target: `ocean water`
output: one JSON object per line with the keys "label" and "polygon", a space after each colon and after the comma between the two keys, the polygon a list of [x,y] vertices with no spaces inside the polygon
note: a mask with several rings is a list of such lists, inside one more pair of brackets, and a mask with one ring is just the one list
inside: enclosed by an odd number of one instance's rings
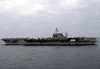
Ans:
{"label": "ocean water", "polygon": [[1,41],[0,42],[0,69],[100,69],[100,38],[98,39],[96,40],[98,40],[97,45],[80,46],[22,46],[14,45],[16,46],[12,45],[5,45],[5,43]]}

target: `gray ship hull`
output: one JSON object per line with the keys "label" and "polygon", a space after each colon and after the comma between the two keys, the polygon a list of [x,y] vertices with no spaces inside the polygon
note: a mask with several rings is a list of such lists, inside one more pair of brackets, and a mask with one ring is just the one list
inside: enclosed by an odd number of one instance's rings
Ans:
{"label": "gray ship hull", "polygon": [[9,41],[5,41],[6,45],[34,45],[32,46],[40,45],[44,46],[45,45],[50,45],[48,46],[57,45],[63,46],[72,45],[95,45],[96,42],[91,41],[91,42],[86,41],[88,42],[76,42],[72,41],[68,42],[29,42],[22,40],[20,40],[16,42]]}

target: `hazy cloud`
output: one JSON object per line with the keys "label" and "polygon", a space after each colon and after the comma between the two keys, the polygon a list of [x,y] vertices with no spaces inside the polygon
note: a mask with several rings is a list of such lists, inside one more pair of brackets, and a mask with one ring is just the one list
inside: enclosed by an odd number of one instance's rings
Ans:
{"label": "hazy cloud", "polygon": [[98,0],[56,0],[58,1],[52,0],[0,0],[0,28],[1,34],[0,38],[5,37],[25,37],[29,35],[31,37],[36,37],[41,36],[39,37],[46,36],[51,36],[54,32],[56,27],[58,27],[60,31],[60,32],[65,33],[63,32],[68,31],[69,36],[90,36],[99,37],[100,35],[99,29],[100,23],[100,1]]}

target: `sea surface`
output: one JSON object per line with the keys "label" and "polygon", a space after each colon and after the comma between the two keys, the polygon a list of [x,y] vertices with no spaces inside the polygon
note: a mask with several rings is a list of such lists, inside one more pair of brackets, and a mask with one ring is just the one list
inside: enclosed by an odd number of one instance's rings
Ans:
{"label": "sea surface", "polygon": [[4,42],[0,40],[0,69],[100,69],[100,38],[97,39],[98,41],[96,45],[80,46],[29,46],[9,45],[5,45],[5,43]]}

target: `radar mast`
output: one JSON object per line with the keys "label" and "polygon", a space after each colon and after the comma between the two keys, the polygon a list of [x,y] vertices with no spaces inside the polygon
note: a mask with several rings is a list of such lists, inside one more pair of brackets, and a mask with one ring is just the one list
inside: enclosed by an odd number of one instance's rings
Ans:
{"label": "radar mast", "polygon": [[68,38],[68,35],[66,31],[65,33],[65,37]]}
{"label": "radar mast", "polygon": [[59,30],[58,29],[57,27],[55,31],[57,34]]}

